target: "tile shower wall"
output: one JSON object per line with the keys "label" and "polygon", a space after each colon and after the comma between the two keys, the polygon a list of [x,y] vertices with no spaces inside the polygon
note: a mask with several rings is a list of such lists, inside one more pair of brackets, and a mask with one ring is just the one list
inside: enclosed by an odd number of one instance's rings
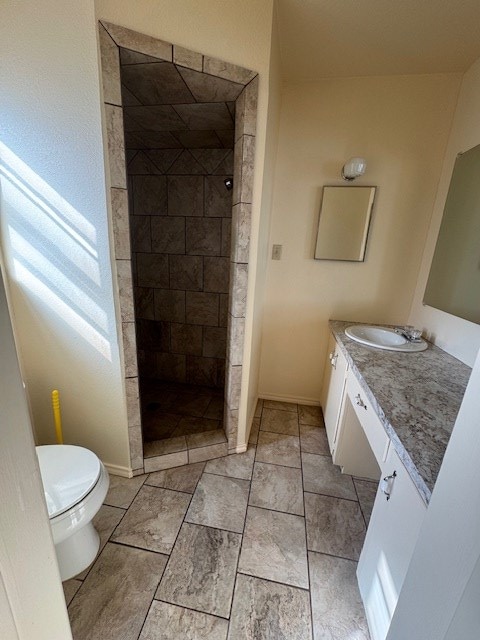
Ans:
{"label": "tile shower wall", "polygon": [[232,194],[224,185],[225,178],[233,176],[233,150],[223,149],[160,149],[131,151],[127,168],[130,191],[130,219],[135,307],[140,375],[161,380],[217,387],[224,387],[230,267]]}

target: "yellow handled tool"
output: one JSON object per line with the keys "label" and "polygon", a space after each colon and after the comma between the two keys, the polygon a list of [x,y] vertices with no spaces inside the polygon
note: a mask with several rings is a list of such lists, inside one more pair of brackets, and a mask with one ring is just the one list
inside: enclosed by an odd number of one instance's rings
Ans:
{"label": "yellow handled tool", "polygon": [[52,402],[54,418],[55,427],[57,444],[63,444],[63,439],[61,419],[60,404],[59,398],[59,394],[58,390],[52,390]]}

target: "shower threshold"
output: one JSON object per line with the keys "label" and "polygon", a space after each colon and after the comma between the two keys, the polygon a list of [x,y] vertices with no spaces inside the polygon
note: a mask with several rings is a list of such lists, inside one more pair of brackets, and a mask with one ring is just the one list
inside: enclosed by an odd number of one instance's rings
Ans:
{"label": "shower threshold", "polygon": [[223,389],[158,381],[144,378],[140,383],[142,403],[142,419],[144,443],[144,464],[146,473],[221,457],[228,455],[228,447],[223,425]]}

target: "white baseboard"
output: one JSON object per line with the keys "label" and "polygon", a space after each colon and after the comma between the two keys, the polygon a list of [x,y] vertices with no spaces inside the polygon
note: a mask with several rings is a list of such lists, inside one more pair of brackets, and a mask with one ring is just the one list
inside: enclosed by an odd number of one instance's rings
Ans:
{"label": "white baseboard", "polygon": [[258,398],[262,399],[285,402],[315,406],[321,406],[320,400],[306,397],[296,396],[291,396],[281,395],[266,393],[260,393]]}
{"label": "white baseboard", "polygon": [[109,474],[126,478],[132,478],[135,472],[129,467],[127,467],[116,465],[104,463],[105,467],[109,473]]}

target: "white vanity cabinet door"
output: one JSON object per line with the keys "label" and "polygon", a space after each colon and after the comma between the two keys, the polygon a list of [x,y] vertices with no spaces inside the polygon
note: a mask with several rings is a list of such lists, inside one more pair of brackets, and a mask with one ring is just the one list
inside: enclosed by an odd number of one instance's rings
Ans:
{"label": "white vanity cabinet door", "polygon": [[[384,466],[384,475],[389,479],[381,481],[377,494],[365,541],[357,569],[358,582],[371,634],[372,640],[385,640],[390,624],[426,511],[426,506],[396,452],[391,445]],[[389,499],[384,490],[390,494]]]}
{"label": "white vanity cabinet door", "polygon": [[378,482],[381,475],[381,470],[365,432],[365,428],[358,418],[348,391],[348,377],[351,372],[347,376],[347,383],[339,419],[335,448],[332,454],[333,463],[341,467],[342,473],[373,480]]}
{"label": "white vanity cabinet door", "polygon": [[326,429],[330,450],[333,454],[340,411],[345,384],[346,374],[348,366],[346,359],[336,342],[334,337],[331,333],[329,342],[324,381],[322,391],[322,404]]}
{"label": "white vanity cabinet door", "polygon": [[346,388],[346,392],[350,398],[354,410],[361,424],[366,437],[379,466],[382,468],[387,456],[390,440],[380,420],[354,374],[350,371],[347,378]]}

